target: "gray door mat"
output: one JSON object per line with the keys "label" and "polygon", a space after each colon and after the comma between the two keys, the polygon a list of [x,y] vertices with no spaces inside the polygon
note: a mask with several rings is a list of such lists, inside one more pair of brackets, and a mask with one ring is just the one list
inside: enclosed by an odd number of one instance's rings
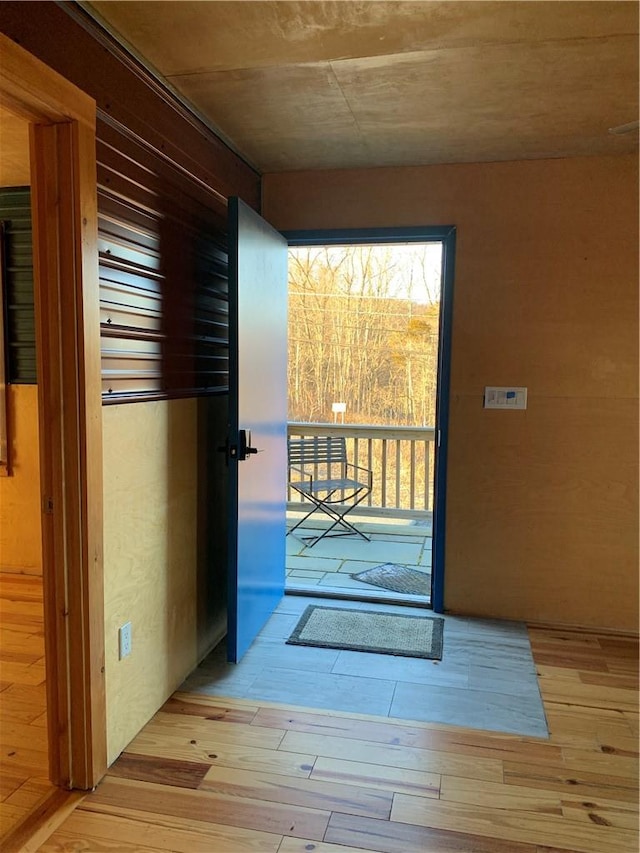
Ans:
{"label": "gray door mat", "polygon": [[383,611],[374,611],[344,608],[337,608],[309,605],[286,643],[290,645],[302,645],[440,660],[442,655],[444,618],[439,617],[429,617],[405,614],[390,614]]}
{"label": "gray door mat", "polygon": [[385,563],[370,569],[349,575],[354,579],[375,586],[399,593],[427,596],[430,594],[431,580],[431,575],[406,566],[390,563]]}

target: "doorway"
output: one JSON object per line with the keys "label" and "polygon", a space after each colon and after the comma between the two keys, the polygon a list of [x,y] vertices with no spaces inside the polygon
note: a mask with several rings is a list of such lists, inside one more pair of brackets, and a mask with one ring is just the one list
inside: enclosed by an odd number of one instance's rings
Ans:
{"label": "doorway", "polygon": [[54,790],[48,779],[49,767],[46,702],[40,490],[40,468],[38,434],[38,398],[33,311],[33,274],[29,145],[29,122],[0,106],[0,124],[2,128],[2,151],[0,155],[0,526],[0,604],[2,615],[0,646],[2,689],[0,693],[0,745],[3,757],[3,794],[0,806],[0,838],[6,835]]}
{"label": "doorway", "polygon": [[[95,188],[95,101],[0,33],[3,62],[0,77],[0,103],[28,127],[31,194],[37,370],[37,416],[40,471],[37,507],[42,527],[42,573],[44,613],[46,720],[40,742],[48,745],[49,780],[57,787],[91,789],[106,770],[102,603],[101,448],[99,420],[99,348],[93,344],[98,323]],[[37,807],[41,818],[49,808],[67,797],[56,790]],[[5,835],[2,842],[8,849],[17,845]],[[27,831],[25,823],[14,829],[11,836]],[[18,638],[18,654],[29,654],[20,647],[25,638]],[[47,770],[38,767],[39,779]]]}
{"label": "doorway", "polygon": [[372,472],[373,488],[367,498],[349,516],[363,535],[318,538],[331,522],[317,510],[297,530],[291,530],[312,508],[301,502],[294,489],[288,491],[287,593],[391,603],[442,609],[448,386],[451,298],[455,232],[453,228],[417,229],[375,229],[353,232],[289,232],[289,408],[288,437],[345,437],[350,462]]}
{"label": "doorway", "polygon": [[[329,685],[349,695],[355,704],[348,706],[352,710],[362,710],[369,692],[360,695],[361,675],[332,672],[338,660],[331,651],[291,646],[285,642],[298,620],[302,608],[324,598],[341,594],[325,588],[323,595],[317,588],[311,593],[299,588],[297,597],[284,596],[242,659],[230,665],[227,643],[221,643],[204,659],[183,684],[182,690],[193,690],[214,695],[264,696],[264,692],[282,688],[282,696],[291,698],[290,689],[292,681],[299,685],[301,694],[307,692],[310,698],[300,703],[313,706],[319,701],[307,679],[301,680],[298,671],[310,669],[316,679],[315,663],[326,676],[326,695],[323,687],[323,701],[334,707],[335,695],[329,691]],[[439,302],[437,317],[436,373],[433,469],[432,523],[434,536],[430,537],[434,569],[431,579],[431,607],[437,612],[443,612],[444,536],[446,465],[446,429],[448,409],[449,363],[455,228],[437,228],[433,229],[380,229],[364,232],[321,232],[314,237],[307,232],[285,234],[289,247],[427,243],[435,244],[440,257],[438,282]],[[342,427],[342,411],[330,405],[330,413],[325,416],[324,430]],[[235,459],[242,443],[233,430],[226,454]],[[371,669],[371,656],[355,651],[354,666]],[[398,610],[398,605],[387,603],[382,596],[376,599],[378,606],[390,612]],[[353,599],[342,603],[347,608],[368,607]],[[230,574],[229,585],[232,591],[237,578]],[[246,436],[244,454],[253,445]],[[365,524],[370,524],[373,516],[364,514]],[[418,604],[424,609],[427,604],[425,596]],[[424,307],[432,304],[433,300],[423,299]],[[412,521],[420,511],[414,505]],[[408,604],[405,598],[399,606],[403,610]],[[266,324],[258,322],[255,328],[263,328]],[[384,424],[378,424],[378,429],[388,429]],[[241,266],[234,261],[229,267]],[[371,506],[375,513],[381,508]],[[367,677],[377,678],[369,671]],[[262,448],[256,443],[255,452]]]}

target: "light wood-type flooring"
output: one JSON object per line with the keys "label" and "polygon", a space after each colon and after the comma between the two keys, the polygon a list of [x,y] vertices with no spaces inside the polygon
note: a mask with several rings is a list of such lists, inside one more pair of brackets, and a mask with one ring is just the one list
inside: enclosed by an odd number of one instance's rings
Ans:
{"label": "light wood-type flooring", "polygon": [[638,784],[637,643],[627,639],[558,630],[529,629],[551,733],[550,740],[354,714],[296,708],[245,699],[228,699],[187,692],[175,694],[122,754],[96,792],[88,796],[40,849],[46,853],[66,851],[182,851],[186,853],[325,853],[567,853],[638,853]]}
{"label": "light wood-type flooring", "polygon": [[34,576],[0,573],[0,849],[2,849],[2,838],[53,792],[48,776],[42,586],[41,578]]}
{"label": "light wood-type flooring", "polygon": [[[638,783],[637,642],[599,634],[529,628],[550,734],[546,739],[352,713],[278,705],[262,701],[177,692],[126,749],[95,792],[65,803],[65,812],[48,822],[32,840],[10,849],[52,851],[228,853],[532,853],[635,853],[638,849]],[[30,620],[24,585],[2,599],[3,640],[14,627],[28,641]],[[42,728],[42,711],[27,727]],[[16,608],[27,618],[19,629]],[[10,767],[2,764],[3,781]]]}

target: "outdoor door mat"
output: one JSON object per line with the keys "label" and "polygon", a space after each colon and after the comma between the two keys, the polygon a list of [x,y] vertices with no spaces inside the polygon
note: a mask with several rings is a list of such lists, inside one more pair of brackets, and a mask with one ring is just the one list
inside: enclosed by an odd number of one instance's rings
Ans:
{"label": "outdoor door mat", "polygon": [[385,612],[309,605],[305,610],[294,631],[286,642],[290,644],[432,659],[441,659],[442,653],[444,620],[442,618],[400,614],[390,614]]}
{"label": "outdoor door mat", "polygon": [[389,563],[385,563],[355,574],[351,574],[352,578],[368,584],[383,588],[394,592],[424,596],[430,595],[431,575],[406,566]]}

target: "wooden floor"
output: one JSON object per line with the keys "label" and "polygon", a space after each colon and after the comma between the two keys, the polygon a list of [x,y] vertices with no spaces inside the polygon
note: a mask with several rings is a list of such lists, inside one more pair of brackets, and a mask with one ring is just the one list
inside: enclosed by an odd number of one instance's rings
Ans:
{"label": "wooden floor", "polygon": [[359,853],[568,853],[638,853],[638,784],[637,643],[629,640],[594,634],[533,629],[529,630],[551,735],[549,740],[468,729],[274,705],[259,700],[222,698],[189,693],[175,694],[120,757],[96,792],[87,796],[39,849],[48,853],[64,851],[183,851],[187,853]]}
{"label": "wooden floor", "polygon": [[0,573],[0,848],[4,848],[1,840],[54,790],[48,780],[42,585],[40,577]]}

